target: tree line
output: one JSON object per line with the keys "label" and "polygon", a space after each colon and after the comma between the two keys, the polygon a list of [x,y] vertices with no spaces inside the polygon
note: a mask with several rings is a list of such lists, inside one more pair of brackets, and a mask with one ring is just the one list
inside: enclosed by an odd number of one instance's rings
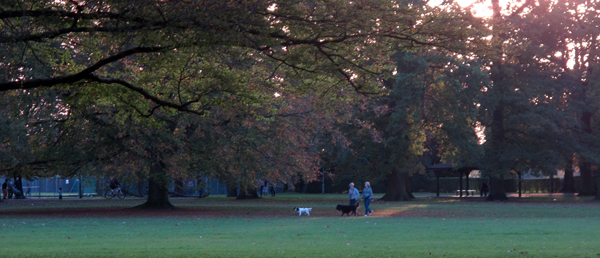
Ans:
{"label": "tree line", "polygon": [[574,191],[573,166],[579,167],[584,184],[579,194],[600,197],[597,154],[600,141],[595,130],[598,112],[596,101],[599,29],[594,1],[526,1],[519,5],[501,6],[498,0],[492,0],[493,17],[480,18],[450,0],[434,6],[425,1],[318,1],[235,0],[213,1],[171,1],[107,0],[92,2],[7,0],[0,4],[0,106],[0,174],[25,177],[106,175],[149,183],[149,197],[143,207],[173,208],[168,199],[167,185],[170,180],[205,175],[238,186],[241,193],[252,193],[260,178],[275,182],[312,181],[323,175],[346,177],[356,176],[385,180],[387,191],[384,200],[409,200],[411,196],[408,179],[411,174],[424,172],[424,167],[446,161],[457,167],[479,167],[491,180],[490,201],[507,199],[501,181],[510,174],[532,171],[547,175],[565,168],[565,191]]}

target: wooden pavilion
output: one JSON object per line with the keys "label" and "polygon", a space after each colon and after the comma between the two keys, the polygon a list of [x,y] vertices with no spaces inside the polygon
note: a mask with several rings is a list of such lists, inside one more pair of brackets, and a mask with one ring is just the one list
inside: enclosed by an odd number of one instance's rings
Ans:
{"label": "wooden pavilion", "polygon": [[[464,189],[469,190],[469,174],[474,170],[478,170],[478,167],[461,167],[454,170],[452,164],[448,163],[438,163],[438,164],[427,167],[427,170],[433,171],[436,177],[437,185],[437,195],[439,198],[440,192],[440,177],[459,177],[459,197],[462,197]],[[466,176],[466,187],[467,188],[463,189],[463,179],[462,181],[463,176]],[[467,197],[469,195],[469,191],[465,191]]]}

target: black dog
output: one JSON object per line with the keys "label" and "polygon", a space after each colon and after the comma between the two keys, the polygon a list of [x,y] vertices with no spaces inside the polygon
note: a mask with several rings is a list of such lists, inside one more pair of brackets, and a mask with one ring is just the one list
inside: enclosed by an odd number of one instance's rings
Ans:
{"label": "black dog", "polygon": [[357,205],[344,205],[338,204],[336,208],[336,210],[342,211],[342,217],[344,214],[348,214],[349,217],[351,212],[352,213],[356,216],[358,216],[357,211],[357,210],[360,206],[360,203],[355,204]]}

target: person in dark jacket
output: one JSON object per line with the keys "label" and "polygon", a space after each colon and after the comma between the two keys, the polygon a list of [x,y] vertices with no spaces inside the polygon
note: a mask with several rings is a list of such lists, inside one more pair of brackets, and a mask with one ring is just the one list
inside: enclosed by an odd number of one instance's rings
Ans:
{"label": "person in dark jacket", "polygon": [[272,185],[270,189],[271,196],[274,197],[275,197],[276,193],[275,185]]}
{"label": "person in dark jacket", "polygon": [[489,192],[489,188],[487,184],[484,182],[482,182],[480,188],[480,197],[486,197]]}
{"label": "person in dark jacket", "polygon": [[7,199],[8,192],[7,191],[8,183],[8,179],[5,179],[4,183],[2,185],[2,190],[3,198],[1,199]]}
{"label": "person in dark jacket", "polygon": [[13,182],[12,183],[12,179],[9,178],[7,184],[8,199],[12,199],[13,197],[13,191],[15,188],[15,186]]}
{"label": "person in dark jacket", "polygon": [[111,190],[115,195],[115,196],[119,194],[116,192],[118,191],[114,190],[121,186],[119,182],[116,178],[114,178],[110,181],[109,186]]}
{"label": "person in dark jacket", "polygon": [[363,193],[362,198],[364,199],[365,209],[365,215],[363,216],[370,216],[374,213],[373,212],[369,207],[370,204],[374,196],[373,197],[373,192],[369,182],[365,182],[365,188],[363,189]]}

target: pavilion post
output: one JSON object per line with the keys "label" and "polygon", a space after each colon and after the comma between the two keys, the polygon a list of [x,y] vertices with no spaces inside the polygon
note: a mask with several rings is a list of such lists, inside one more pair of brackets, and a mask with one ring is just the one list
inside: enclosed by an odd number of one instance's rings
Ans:
{"label": "pavilion post", "polygon": [[554,191],[553,183],[554,179],[553,176],[555,175],[551,174],[550,177],[550,193],[551,195]]}
{"label": "pavilion post", "polygon": [[437,171],[435,172],[437,184],[437,197],[441,196],[440,195],[440,175],[439,173],[441,172]]}
{"label": "pavilion post", "polygon": [[459,173],[459,198],[462,198],[462,189],[463,191],[462,184],[462,179],[463,173],[461,173],[463,172]]}
{"label": "pavilion post", "polygon": [[465,170],[466,180],[466,196],[469,196],[469,178],[470,170]]}
{"label": "pavilion post", "polygon": [[519,198],[521,197],[521,180],[522,182],[521,177],[521,172],[517,172],[518,176],[518,184]]}

